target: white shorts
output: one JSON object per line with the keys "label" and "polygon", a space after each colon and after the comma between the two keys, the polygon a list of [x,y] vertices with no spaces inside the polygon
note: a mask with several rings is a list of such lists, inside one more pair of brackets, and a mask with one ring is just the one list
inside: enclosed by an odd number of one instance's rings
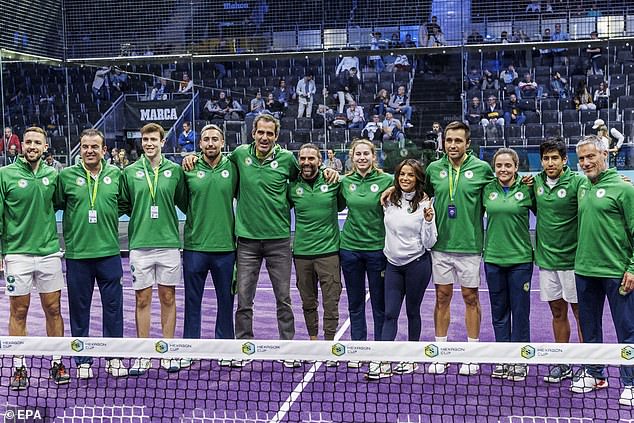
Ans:
{"label": "white shorts", "polygon": [[480,286],[481,254],[475,254],[445,253],[447,252],[432,251],[432,273],[434,283],[438,285],[447,285],[456,283],[466,288],[477,288]]}
{"label": "white shorts", "polygon": [[182,270],[180,252],[178,248],[153,248],[131,250],[129,256],[134,290],[141,290],[152,286],[156,283],[161,285],[172,286],[180,285],[182,278]]}
{"label": "white shorts", "polygon": [[17,296],[30,295],[34,286],[37,293],[49,293],[59,291],[64,287],[64,279],[62,271],[61,252],[57,252],[46,256],[39,256],[23,254],[7,254],[5,257],[5,266],[6,296]]}
{"label": "white shorts", "polygon": [[552,301],[564,298],[566,302],[575,304],[578,302],[576,288],[574,270],[567,270],[559,271],[540,269],[539,273],[540,293],[540,299],[543,301]]}

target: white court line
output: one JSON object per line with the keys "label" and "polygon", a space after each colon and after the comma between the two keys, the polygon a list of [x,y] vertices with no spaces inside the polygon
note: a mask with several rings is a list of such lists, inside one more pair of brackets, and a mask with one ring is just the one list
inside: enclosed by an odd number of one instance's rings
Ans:
{"label": "white court line", "polygon": [[[313,378],[316,372],[324,363],[320,361],[316,361],[304,376],[302,381],[298,384],[281,406],[279,410],[276,414],[270,421],[270,423],[278,423],[282,421],[294,403],[301,394],[306,386],[308,385]],[[339,341],[350,325],[350,317],[343,324],[337,332],[334,338],[333,342]],[[365,302],[367,303],[370,298],[369,292],[366,293]]]}

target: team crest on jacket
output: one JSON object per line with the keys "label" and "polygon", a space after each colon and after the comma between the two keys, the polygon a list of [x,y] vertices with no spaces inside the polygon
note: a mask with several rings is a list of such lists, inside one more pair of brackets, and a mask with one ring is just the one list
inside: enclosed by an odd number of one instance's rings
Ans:
{"label": "team crest on jacket", "polygon": [[198,171],[197,173],[197,177],[200,179],[204,178],[205,174],[205,172],[203,171]]}
{"label": "team crest on jacket", "polygon": [[247,166],[251,166],[253,162],[251,158],[252,157],[246,157],[244,162]]}
{"label": "team crest on jacket", "polygon": [[78,177],[76,180],[76,184],[79,186],[84,186],[86,184],[86,180],[82,177]]}
{"label": "team crest on jacket", "polygon": [[514,196],[517,201],[520,201],[524,199],[524,195],[523,192],[516,192]]}
{"label": "team crest on jacket", "polygon": [[48,186],[50,182],[48,178],[47,177],[43,177],[45,178],[42,178],[42,181],[43,185]]}
{"label": "team crest on jacket", "polygon": [[276,161],[278,160],[273,160],[270,165],[272,169],[277,169],[279,165],[280,164]]}
{"label": "team crest on jacket", "polygon": [[464,173],[466,174],[464,174],[467,179],[472,179],[474,175],[473,171],[469,170]]}
{"label": "team crest on jacket", "polygon": [[298,196],[302,196],[304,192],[303,188],[299,187],[297,187],[296,192],[296,193]]}
{"label": "team crest on jacket", "polygon": [[28,183],[25,179],[20,179],[18,182],[18,186],[21,188],[23,188],[27,187]]}
{"label": "team crest on jacket", "polygon": [[446,178],[448,175],[447,171],[444,169],[439,172],[439,176],[442,178]]}
{"label": "team crest on jacket", "polygon": [[350,184],[349,189],[349,190],[353,192],[356,191],[357,187],[356,184]]}
{"label": "team crest on jacket", "polygon": [[566,190],[562,188],[563,189],[558,190],[557,195],[560,198],[565,198],[567,194]]}
{"label": "team crest on jacket", "polygon": [[170,178],[172,175],[172,171],[170,170],[165,170],[164,173],[163,173],[165,177]]}
{"label": "team crest on jacket", "polygon": [[537,190],[537,195],[540,196],[544,194],[544,189],[543,187],[539,187]]}
{"label": "team crest on jacket", "polygon": [[597,189],[596,196],[598,198],[603,198],[605,196],[606,192],[606,190],[602,188],[598,190]]}
{"label": "team crest on jacket", "polygon": [[379,188],[380,187],[376,184],[372,184],[370,188],[371,192],[378,192]]}
{"label": "team crest on jacket", "polygon": [[489,199],[492,201],[496,200],[498,196],[498,193],[496,192],[491,192],[489,195]]}
{"label": "team crest on jacket", "polygon": [[229,177],[229,171],[225,169],[221,172],[221,176],[226,179],[227,178]]}
{"label": "team crest on jacket", "polygon": [[324,193],[328,191],[328,186],[325,184],[321,185],[320,188],[321,192],[325,192]]}
{"label": "team crest on jacket", "polygon": [[112,179],[108,176],[107,176],[103,178],[103,182],[107,185],[110,185],[112,183]]}
{"label": "team crest on jacket", "polygon": [[140,170],[136,172],[135,177],[139,179],[144,177],[144,171]]}

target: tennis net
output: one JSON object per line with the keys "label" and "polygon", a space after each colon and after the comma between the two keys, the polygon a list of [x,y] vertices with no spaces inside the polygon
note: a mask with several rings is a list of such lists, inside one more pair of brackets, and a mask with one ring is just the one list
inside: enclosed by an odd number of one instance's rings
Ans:
{"label": "tennis net", "polygon": [[[619,379],[619,366],[631,364],[634,357],[634,346],[610,344],[541,344],[362,342],[151,339],[0,337],[1,364],[0,411],[5,421],[98,422],[406,422],[634,422],[633,407],[619,404],[623,386]],[[576,372],[590,364],[605,364],[608,384],[590,392],[580,393],[571,392],[571,379],[566,376],[560,383],[545,380],[557,368],[565,370],[567,364]],[[70,378],[57,385],[50,375],[52,357],[60,357]],[[93,357],[92,378],[79,379],[74,357]],[[137,376],[125,376],[135,358],[147,359],[151,367]],[[25,364],[22,386],[15,386],[16,364]],[[125,367],[113,375],[112,365],[120,359]]]}

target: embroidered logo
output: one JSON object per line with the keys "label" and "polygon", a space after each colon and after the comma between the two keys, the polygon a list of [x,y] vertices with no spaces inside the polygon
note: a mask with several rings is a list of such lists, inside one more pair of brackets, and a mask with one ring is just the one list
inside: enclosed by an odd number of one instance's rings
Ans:
{"label": "embroidered logo", "polygon": [[565,189],[561,188],[563,189],[558,190],[557,195],[560,198],[565,198],[567,193]]}
{"label": "embroidered logo", "polygon": [[496,192],[491,192],[489,196],[489,199],[493,201],[497,199],[498,195],[498,193]]}
{"label": "embroidered logo", "polygon": [[107,176],[103,178],[103,182],[107,185],[110,185],[112,183],[112,179],[108,176]]}
{"label": "embroidered logo", "polygon": [[86,184],[86,180],[82,177],[78,177],[76,180],[76,184],[79,186],[84,186]]}
{"label": "embroidered logo", "polygon": [[47,177],[43,177],[42,180],[43,185],[48,186],[50,183],[49,179]]}
{"label": "embroidered logo", "polygon": [[279,165],[279,163],[275,160],[271,162],[271,165],[270,163],[272,169],[277,169]]}
{"label": "embroidered logo", "polygon": [[20,179],[18,182],[18,186],[21,188],[23,188],[27,187],[28,183],[25,179]]}
{"label": "embroidered logo", "polygon": [[356,184],[350,184],[349,188],[352,192],[356,191],[357,187]]}
{"label": "embroidered logo", "polygon": [[524,194],[521,192],[516,192],[514,196],[517,201],[520,201],[524,199]]}
{"label": "embroidered logo", "polygon": [[170,178],[172,175],[172,171],[170,170],[165,170],[164,172],[164,176],[168,178]]}
{"label": "embroidered logo", "polygon": [[328,186],[325,184],[321,185],[320,188],[321,192],[325,192],[324,193],[328,191]]}
{"label": "embroidered logo", "polygon": [[606,193],[605,189],[601,188],[602,189],[597,190],[596,195],[597,198],[602,198],[604,197]]}
{"label": "embroidered logo", "polygon": [[467,179],[472,179],[474,175],[473,172],[474,171],[469,170],[464,173],[466,174],[464,174]]}
{"label": "embroidered logo", "polygon": [[221,172],[221,176],[226,179],[227,178],[228,178],[230,174],[229,175],[229,171],[225,169]]}
{"label": "embroidered logo", "polygon": [[379,188],[380,187],[376,184],[372,184],[370,188],[371,192],[378,192]]}
{"label": "embroidered logo", "polygon": [[203,171],[198,171],[196,175],[199,179],[200,179],[204,178],[205,174],[205,172]]}
{"label": "embroidered logo", "polygon": [[439,176],[444,179],[444,177],[445,179],[448,175],[447,171],[443,169],[443,170],[440,171]]}
{"label": "embroidered logo", "polygon": [[299,187],[297,187],[296,192],[296,193],[298,196],[302,196],[304,192],[303,188]]}
{"label": "embroidered logo", "polygon": [[544,189],[543,187],[539,187],[537,190],[537,195],[540,196],[544,194]]}

